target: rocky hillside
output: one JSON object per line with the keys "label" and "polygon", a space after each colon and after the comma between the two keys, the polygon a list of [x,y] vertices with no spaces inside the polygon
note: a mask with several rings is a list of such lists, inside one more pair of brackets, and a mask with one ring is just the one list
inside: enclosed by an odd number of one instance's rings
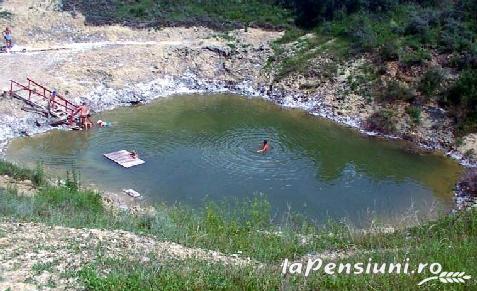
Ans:
{"label": "rocky hillside", "polygon": [[[145,0],[130,2],[106,1],[96,3],[92,6],[86,1],[72,0],[63,2],[63,9],[74,12],[81,11],[89,24],[118,23],[135,27],[147,27],[160,28],[179,25],[194,25],[210,27],[224,31],[251,26],[286,31],[285,36],[273,44],[274,53],[268,57],[267,64],[258,78],[253,79],[255,87],[261,88],[281,104],[285,95],[293,95],[308,108],[320,106],[314,110],[317,114],[373,132],[398,136],[429,148],[439,148],[452,151],[461,158],[474,159],[477,149],[477,117],[475,89],[477,60],[475,3],[467,0],[451,1],[404,1],[396,0],[362,1],[323,1],[291,0],[231,1],[226,7],[219,1],[209,1],[199,4],[195,1],[182,0],[172,5],[168,1],[156,0]],[[240,53],[241,42],[229,35],[229,44],[232,48],[230,57]],[[226,68],[233,70],[234,64]],[[238,59],[252,57],[248,55]]]}

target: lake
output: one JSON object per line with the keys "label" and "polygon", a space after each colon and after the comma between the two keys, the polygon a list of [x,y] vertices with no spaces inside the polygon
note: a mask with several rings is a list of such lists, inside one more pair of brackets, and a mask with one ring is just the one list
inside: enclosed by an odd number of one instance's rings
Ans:
{"label": "lake", "polygon": [[[179,202],[195,207],[208,200],[247,199],[256,195],[264,195],[272,204],[277,216],[290,210],[317,220],[346,218],[353,223],[362,224],[374,218],[392,222],[400,219],[404,215],[415,214],[425,216],[452,208],[452,190],[462,170],[458,163],[439,154],[418,153],[405,143],[364,136],[353,130],[313,116],[300,110],[284,109],[262,99],[230,95],[187,95],[163,98],[144,106],[121,108],[99,114],[93,118],[113,122],[111,127],[93,129],[89,131],[54,131],[34,137],[17,139],[11,142],[7,151],[7,159],[30,165],[40,160],[51,173],[62,174],[67,170],[77,169],[84,184],[94,183],[99,189],[118,191],[125,188],[132,188],[143,194],[147,200],[169,203]],[[146,164],[129,169],[124,169],[104,158],[102,154],[123,149],[137,151]],[[270,142],[271,150],[267,155],[256,152],[264,138]]]}

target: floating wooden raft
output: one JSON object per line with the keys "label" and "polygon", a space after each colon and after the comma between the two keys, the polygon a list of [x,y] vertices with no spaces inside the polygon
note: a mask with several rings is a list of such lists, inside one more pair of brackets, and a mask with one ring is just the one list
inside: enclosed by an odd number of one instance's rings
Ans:
{"label": "floating wooden raft", "polygon": [[129,168],[135,166],[140,165],[145,163],[146,162],[138,158],[135,158],[131,157],[131,152],[124,150],[120,150],[120,151],[104,154],[105,157],[124,167],[125,168]]}

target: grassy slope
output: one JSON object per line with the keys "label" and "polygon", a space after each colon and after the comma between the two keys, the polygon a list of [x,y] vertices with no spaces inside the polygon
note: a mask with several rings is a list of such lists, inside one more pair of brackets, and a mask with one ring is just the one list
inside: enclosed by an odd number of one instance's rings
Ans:
{"label": "grassy slope", "polygon": [[[275,44],[275,62],[271,62],[270,66],[275,68],[277,81],[296,73],[311,77],[321,76],[327,79],[336,75],[336,66],[347,60],[366,54],[372,61],[371,74],[355,76],[349,80],[350,89],[369,99],[389,103],[401,100],[410,103],[409,114],[415,122],[419,124],[420,106],[430,101],[437,101],[442,106],[447,108],[456,121],[456,134],[461,135],[477,131],[477,91],[475,85],[477,78],[477,22],[471,8],[467,6],[460,7],[456,4],[424,6],[407,2],[388,11],[375,13],[364,11],[338,17],[333,20],[319,24],[312,31],[289,30],[284,38]],[[386,64],[390,61],[397,61],[402,71],[415,70],[424,72],[413,82],[399,80],[385,84],[380,83],[380,75],[386,71]],[[332,62],[317,67],[316,57],[325,56],[331,58]],[[430,63],[433,54],[443,56],[437,66]],[[451,78],[449,72],[462,77],[457,83]],[[292,53],[283,46],[293,44],[295,48]],[[302,37],[306,32],[308,37]],[[443,58],[449,61],[442,62]]]}
{"label": "grassy slope", "polygon": [[264,27],[284,27],[293,20],[290,12],[282,7],[270,4],[273,1],[253,0],[233,0],[229,1],[215,0],[202,1],[192,0],[151,0],[121,1],[115,0],[99,1],[71,0],[63,0],[64,6],[67,10],[79,9],[91,23],[110,22],[132,24],[151,23],[155,26],[184,25],[201,25],[224,29],[247,25],[256,25]]}
{"label": "grassy slope", "polygon": [[[148,263],[133,260],[127,261],[98,258],[76,274],[89,290],[200,290],[205,289],[228,290],[271,290],[287,286],[292,289],[338,288],[343,289],[414,289],[417,282],[429,275],[410,276],[406,275],[358,276],[325,276],[319,271],[306,279],[299,275],[282,277],[279,266],[284,258],[295,259],[305,254],[327,250],[348,250],[354,254],[344,262],[366,262],[370,257],[375,262],[398,262],[410,257],[412,265],[421,262],[439,262],[445,271],[464,271],[472,275],[477,274],[477,211],[467,211],[392,234],[356,234],[340,223],[331,223],[318,227],[292,215],[286,221],[278,222],[272,220],[267,202],[261,199],[236,204],[232,208],[225,205],[208,204],[203,209],[194,211],[183,206],[158,206],[155,214],[135,216],[122,212],[113,212],[103,207],[99,194],[91,191],[78,190],[76,183],[70,179],[64,187],[41,186],[39,194],[33,198],[19,197],[12,190],[0,194],[0,215],[11,221],[32,221],[74,227],[121,229],[153,236],[160,240],[168,240],[191,246],[218,250],[228,254],[243,252],[242,256],[249,257],[265,265],[258,269],[253,265],[242,267],[221,265],[192,260],[159,262],[153,256]],[[425,288],[445,287],[455,289],[458,285],[446,286],[435,282],[428,284]],[[11,166],[2,162],[2,174]],[[476,286],[475,280],[468,283],[467,287]]]}

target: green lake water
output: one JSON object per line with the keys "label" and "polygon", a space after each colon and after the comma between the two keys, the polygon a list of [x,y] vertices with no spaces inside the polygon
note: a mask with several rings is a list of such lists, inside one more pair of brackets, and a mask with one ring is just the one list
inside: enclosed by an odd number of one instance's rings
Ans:
{"label": "green lake water", "polygon": [[[94,116],[113,123],[109,128],[96,128],[89,131],[53,131],[36,137],[16,139],[8,147],[7,158],[30,166],[41,160],[50,172],[62,173],[73,168],[79,170],[83,183],[94,183],[98,188],[119,191],[125,188],[132,188],[143,194],[147,200],[171,203],[178,202],[193,206],[202,205],[205,200],[221,201],[238,198],[243,199],[262,193],[269,199],[278,216],[289,209],[317,220],[346,218],[358,224],[374,216],[387,220],[393,220],[410,213],[429,215],[430,209],[449,210],[452,206],[452,189],[462,169],[455,161],[436,154],[418,154],[400,142],[365,137],[352,130],[312,116],[300,110],[283,109],[264,100],[228,95],[187,95],[161,99],[151,104],[132,108],[121,108]],[[130,169],[124,169],[104,158],[102,154],[123,149],[136,149],[146,164]],[[271,150],[267,155],[255,153],[265,138],[270,141]]]}

